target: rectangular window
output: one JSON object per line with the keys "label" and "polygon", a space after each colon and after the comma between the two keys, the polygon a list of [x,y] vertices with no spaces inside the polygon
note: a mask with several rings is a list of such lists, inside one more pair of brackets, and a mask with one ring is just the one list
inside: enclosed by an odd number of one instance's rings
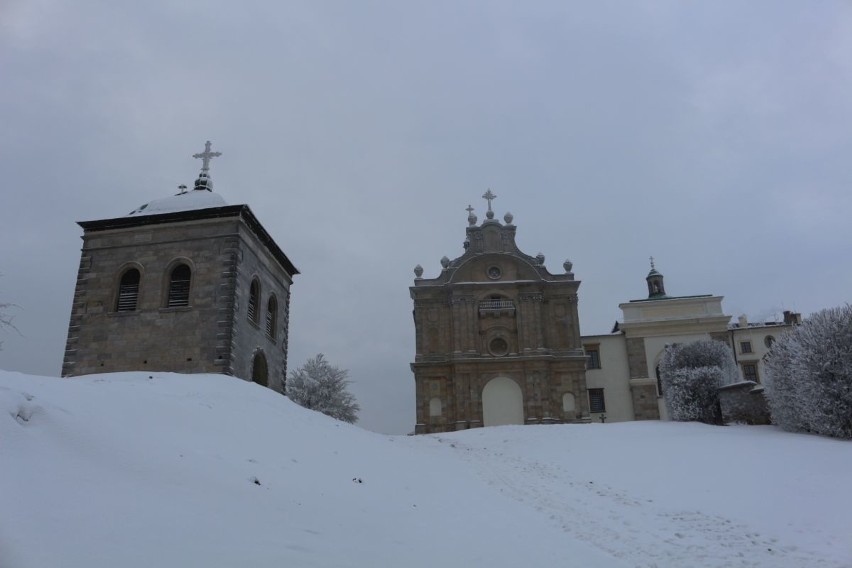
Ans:
{"label": "rectangular window", "polygon": [[740,344],[741,349],[741,353],[753,353],[751,341],[742,341]]}
{"label": "rectangular window", "polygon": [[585,351],[587,359],[587,369],[601,369],[601,364],[599,350],[599,346],[595,345],[593,346],[584,346]]}
{"label": "rectangular window", "polygon": [[748,381],[759,382],[758,372],[757,368],[757,364],[753,363],[743,363],[742,366],[744,379]]}
{"label": "rectangular window", "polygon": [[605,407],[604,388],[594,388],[592,389],[588,389],[590,412],[593,413],[601,413],[605,412]]}

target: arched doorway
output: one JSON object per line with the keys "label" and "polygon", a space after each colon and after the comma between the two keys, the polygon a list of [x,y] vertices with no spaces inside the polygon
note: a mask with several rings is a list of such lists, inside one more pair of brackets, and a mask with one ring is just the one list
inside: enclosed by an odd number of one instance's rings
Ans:
{"label": "arched doorway", "polygon": [[266,358],[262,351],[257,351],[254,356],[252,367],[252,381],[263,386],[268,386],[268,368]]}
{"label": "arched doorway", "polygon": [[484,426],[492,426],[512,424],[524,424],[523,394],[519,385],[513,380],[506,377],[497,377],[488,382],[482,391],[483,420]]}

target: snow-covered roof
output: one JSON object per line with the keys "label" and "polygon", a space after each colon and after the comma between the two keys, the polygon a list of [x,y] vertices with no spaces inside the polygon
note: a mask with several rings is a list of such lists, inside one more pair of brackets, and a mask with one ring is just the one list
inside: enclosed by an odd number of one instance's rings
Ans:
{"label": "snow-covered roof", "polygon": [[170,197],[154,200],[139,207],[130,212],[126,217],[151,215],[222,207],[229,205],[220,195],[206,189],[196,189],[177,194]]}

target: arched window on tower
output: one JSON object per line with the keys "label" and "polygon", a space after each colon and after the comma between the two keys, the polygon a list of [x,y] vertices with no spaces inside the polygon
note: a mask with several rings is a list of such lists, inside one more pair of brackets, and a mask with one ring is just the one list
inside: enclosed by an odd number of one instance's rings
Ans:
{"label": "arched window on tower", "polygon": [[257,325],[259,321],[259,308],[260,286],[258,281],[256,278],[252,280],[250,287],[247,314],[248,319]]}
{"label": "arched window on tower", "polygon": [[268,300],[266,318],[266,335],[275,340],[276,335],[277,321],[277,300],[273,294]]}
{"label": "arched window on tower", "polygon": [[167,307],[185,307],[189,306],[189,298],[191,279],[191,271],[188,265],[184,264],[178,264],[172,271],[170,276]]}
{"label": "arched window on tower", "polygon": [[140,271],[132,267],[121,276],[116,304],[116,311],[121,312],[131,312],[136,310],[138,298],[140,279]]}

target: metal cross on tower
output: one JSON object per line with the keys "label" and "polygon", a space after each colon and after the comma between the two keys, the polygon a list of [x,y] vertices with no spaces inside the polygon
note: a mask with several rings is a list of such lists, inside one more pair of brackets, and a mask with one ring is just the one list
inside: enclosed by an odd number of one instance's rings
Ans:
{"label": "metal cross on tower", "polygon": [[485,194],[483,194],[482,198],[486,199],[488,202],[488,211],[490,212],[492,211],[491,206],[491,201],[497,197],[489,188]]}
{"label": "metal cross on tower", "polygon": [[651,269],[654,270],[655,270],[655,261],[653,256],[651,256],[650,259]]}
{"label": "metal cross on tower", "polygon": [[201,153],[194,154],[192,158],[202,159],[202,167],[201,171],[205,173],[209,172],[209,163],[211,158],[222,156],[222,152],[211,152],[211,142],[208,140],[205,145],[205,150]]}

